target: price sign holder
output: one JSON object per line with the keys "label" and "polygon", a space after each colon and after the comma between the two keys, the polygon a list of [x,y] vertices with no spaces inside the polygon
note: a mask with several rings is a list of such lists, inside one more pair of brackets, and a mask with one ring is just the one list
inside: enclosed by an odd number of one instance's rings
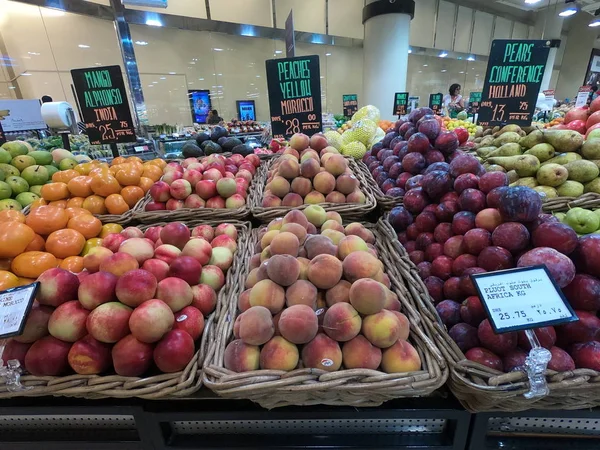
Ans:
{"label": "price sign holder", "polygon": [[546,396],[549,392],[544,375],[547,365],[551,358],[551,353],[540,345],[536,336],[532,329],[535,328],[577,321],[577,317],[545,265],[513,269],[473,275],[470,276],[485,308],[494,332],[498,334],[524,330],[532,348],[525,362],[525,368],[530,381],[530,390],[523,395],[527,398]]}
{"label": "price sign holder", "polygon": [[6,137],[5,137],[1,122],[0,123],[0,145],[4,144],[6,141]]}
{"label": "price sign holder", "polygon": [[429,99],[429,108],[433,110],[436,115],[442,115],[443,111],[442,112],[443,94],[439,93],[435,93],[437,94],[430,94]]}
{"label": "price sign holder", "polygon": [[20,335],[23,331],[27,317],[31,308],[40,284],[38,281],[28,285],[16,287],[0,292],[0,339],[16,336]]}
{"label": "price sign holder", "polygon": [[409,92],[396,92],[394,98],[394,108],[393,115],[398,116],[407,115],[407,110],[408,104]]}

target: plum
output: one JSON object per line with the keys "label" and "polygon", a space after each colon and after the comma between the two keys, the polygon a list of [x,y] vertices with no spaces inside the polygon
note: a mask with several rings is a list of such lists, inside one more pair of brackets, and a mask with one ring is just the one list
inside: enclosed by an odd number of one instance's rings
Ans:
{"label": "plum", "polygon": [[487,318],[487,314],[483,305],[483,304],[478,296],[471,296],[464,300],[461,306],[461,317],[464,322],[470,325],[475,326],[479,326],[480,323]]}
{"label": "plum", "polygon": [[459,140],[455,133],[448,131],[441,131],[435,141],[434,145],[436,149],[447,155],[448,155],[456,151],[459,145]]}
{"label": "plum", "polygon": [[574,345],[571,351],[571,355],[577,368],[585,368],[600,371],[600,343],[597,339],[589,342]]}
{"label": "plum", "polygon": [[395,231],[402,231],[407,229],[409,225],[413,224],[413,217],[411,213],[406,210],[403,206],[395,206],[390,212],[388,218],[389,223],[391,224]]}
{"label": "plum", "polygon": [[502,247],[496,246],[491,246],[483,249],[478,257],[478,266],[488,271],[494,271],[508,269],[514,267],[514,260],[512,255],[509,251]]}
{"label": "plum", "polygon": [[551,355],[551,359],[548,365],[548,370],[553,370],[559,372],[571,371],[576,368],[575,363],[570,355],[564,350],[558,347],[554,346],[550,349]]}
{"label": "plum", "polygon": [[[551,326],[547,326],[533,329],[534,332],[541,346],[547,349],[551,349],[554,345],[556,343],[557,337],[555,329]],[[518,331],[518,346],[526,350],[531,350],[531,345],[526,335],[525,331]]]}
{"label": "plum", "polygon": [[477,267],[477,257],[471,254],[463,254],[454,259],[453,263],[452,268],[453,275],[458,276],[462,276],[465,270],[473,267]]}
{"label": "plum", "polygon": [[454,215],[452,222],[452,230],[455,235],[464,235],[468,231],[475,227],[475,219],[476,215],[474,213],[467,211],[461,211]]}
{"label": "plum", "polygon": [[480,254],[482,250],[492,244],[492,236],[490,232],[482,228],[474,228],[466,232],[464,236],[464,244],[466,251],[472,255],[476,256]]}
{"label": "plum", "polygon": [[435,242],[433,242],[426,248],[425,253],[425,260],[431,262],[439,256],[441,256],[444,254],[443,249],[443,245],[439,243]]}
{"label": "plum", "polygon": [[565,347],[573,343],[578,343],[596,340],[600,340],[600,319],[593,313],[586,311],[574,310],[579,320],[579,321],[563,324],[556,327],[557,341],[561,347]]}
{"label": "plum", "polygon": [[571,254],[576,248],[578,244],[578,237],[576,233],[571,227],[559,222],[545,222],[536,227],[532,234],[532,242],[535,247],[550,247],[566,255]]}
{"label": "plum", "polygon": [[500,186],[502,187],[495,188],[490,191],[486,196],[486,200],[488,207],[493,208],[497,208],[500,203],[500,199],[503,194],[508,188],[509,187],[504,186]]}
{"label": "plum", "polygon": [[452,178],[448,172],[444,171],[433,170],[425,175],[422,181],[422,185],[425,192],[431,199],[438,199],[448,192],[452,190],[453,184]]}
{"label": "plum", "polygon": [[478,189],[479,181],[479,177],[471,173],[466,173],[458,176],[454,181],[454,189],[459,195],[465,190],[471,188]]}
{"label": "plum", "polygon": [[502,361],[499,356],[492,352],[484,348],[478,347],[474,347],[469,350],[465,353],[465,357],[469,360],[473,361],[498,371],[503,372],[503,365]]}
{"label": "plum", "polygon": [[418,187],[407,191],[405,195],[403,200],[404,206],[409,212],[415,214],[419,214],[430,203],[429,198],[422,188]]}
{"label": "plum", "polygon": [[471,349],[480,345],[479,339],[477,333],[477,328],[468,324],[464,323],[458,323],[449,330],[449,334],[463,353]]}
{"label": "plum", "polygon": [[461,321],[460,312],[460,304],[454,301],[450,300],[444,300],[436,305],[436,310],[442,321],[449,329]]}
{"label": "plum", "polygon": [[489,319],[485,319],[480,324],[478,328],[478,335],[481,345],[499,355],[505,355],[517,347],[518,337],[516,332],[510,332],[499,334],[495,333],[490,323]]}
{"label": "plum", "polygon": [[418,229],[422,232],[433,232],[438,224],[437,219],[434,213],[426,211],[421,212],[415,219],[415,223]]}
{"label": "plum", "polygon": [[576,274],[572,282],[562,289],[563,292],[570,304],[575,309],[589,311],[596,311],[600,309],[600,281],[598,278],[584,274]]}
{"label": "plum", "polygon": [[444,283],[443,291],[446,298],[455,301],[459,301],[463,298],[462,293],[460,287],[460,277],[449,277]]}
{"label": "plum", "polygon": [[422,181],[424,177],[424,175],[419,174],[417,175],[411,176],[405,183],[405,188],[406,190],[410,190],[418,187],[422,187]]}
{"label": "plum", "polygon": [[425,157],[427,164],[431,165],[444,162],[445,159],[443,154],[440,151],[436,150],[429,150],[425,155]]}
{"label": "plum", "polygon": [[435,241],[439,243],[443,244],[449,239],[453,236],[451,224],[449,223],[439,223],[435,228],[433,233]]}
{"label": "plum", "polygon": [[517,349],[512,350],[502,357],[504,372],[509,372],[517,370],[524,370],[525,363],[528,353],[523,350],[519,348],[515,348]]}
{"label": "plum", "polygon": [[431,276],[431,262],[427,261],[423,261],[416,265],[419,272],[419,276],[421,279],[425,279]]}
{"label": "plum", "polygon": [[470,275],[473,275],[486,272],[487,271],[480,267],[471,267],[464,270],[461,279],[461,285],[460,283],[461,290],[464,296],[475,296],[479,294],[475,286],[470,277]]}
{"label": "plum", "polygon": [[430,149],[430,145],[429,138],[424,133],[418,132],[411,136],[408,140],[408,153],[419,153],[423,155]]}
{"label": "plum", "polygon": [[555,282],[562,288],[568,285],[574,279],[576,272],[575,266],[570,258],[550,247],[540,247],[529,251],[522,255],[518,260],[517,267],[525,267],[539,265],[545,265]]}
{"label": "plum", "polygon": [[482,210],[486,208],[487,204],[486,197],[480,190],[471,188],[466,188],[460,195],[458,200],[458,204],[459,208],[463,211],[468,211],[473,213],[477,213]]}
{"label": "plum", "polygon": [[453,259],[447,256],[443,255],[444,256],[440,256],[433,261],[431,271],[432,275],[437,277],[443,280],[447,280],[451,276],[452,272],[452,267]]}
{"label": "plum", "polygon": [[579,272],[583,272],[587,274],[600,278],[600,235],[596,234],[581,237],[579,240],[579,244],[573,255],[575,261]]}
{"label": "plum", "polygon": [[478,160],[473,156],[469,154],[463,153],[454,158],[450,163],[450,174],[455,178],[462,174],[468,173],[477,174],[479,171],[480,164]]}
{"label": "plum", "polygon": [[510,222],[530,222],[535,220],[541,212],[542,206],[542,201],[540,195],[531,188],[523,186],[517,186],[513,187],[508,187],[500,196],[498,208],[504,220]]}
{"label": "plum", "polygon": [[497,171],[484,173],[479,180],[479,188],[483,193],[487,194],[497,187],[508,186],[509,182],[507,174],[503,172]]}
{"label": "plum", "polygon": [[457,202],[453,201],[446,201],[437,205],[435,213],[436,217],[439,222],[452,222],[454,215],[459,212],[459,208]]}
{"label": "plum", "polygon": [[522,224],[518,222],[506,222],[501,224],[493,231],[492,238],[493,245],[502,247],[508,250],[512,253],[517,253],[528,247],[530,239],[530,234],[527,228]]}
{"label": "plum", "polygon": [[427,164],[426,160],[423,154],[415,152],[416,153],[408,153],[401,161],[403,166],[405,170],[415,175],[420,173],[426,168]]}
{"label": "plum", "polygon": [[444,299],[443,295],[443,291],[444,281],[436,276],[431,276],[426,278],[423,282],[428,291],[428,292],[432,299],[436,303],[441,301]]}

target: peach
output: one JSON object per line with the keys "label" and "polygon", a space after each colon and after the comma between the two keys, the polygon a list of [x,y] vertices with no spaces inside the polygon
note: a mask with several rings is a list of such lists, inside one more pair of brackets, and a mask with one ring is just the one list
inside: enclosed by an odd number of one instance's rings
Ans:
{"label": "peach", "polygon": [[384,372],[389,373],[399,373],[412,372],[421,370],[421,360],[417,351],[408,341],[398,340],[396,343],[383,351],[381,366]]}
{"label": "peach", "polygon": [[251,289],[245,289],[240,295],[238,301],[238,308],[241,312],[245,312],[246,311],[251,307],[250,302],[250,295]]}
{"label": "peach", "polygon": [[323,309],[327,309],[327,305],[325,295],[325,291],[323,290],[319,290],[317,294],[317,310]]}
{"label": "peach", "polygon": [[346,202],[349,203],[354,203],[365,204],[366,202],[366,197],[364,193],[359,190],[356,190],[346,196]]}
{"label": "peach", "polygon": [[282,200],[278,197],[274,195],[265,195],[261,203],[262,207],[276,207],[281,206]]}
{"label": "peach", "polygon": [[343,174],[346,170],[348,168],[348,164],[346,160],[342,155],[329,153],[328,155],[332,155],[327,158],[321,158],[322,164],[326,171],[332,175],[336,177]]}
{"label": "peach", "polygon": [[290,183],[283,177],[279,176],[275,176],[272,181],[268,184],[268,188],[271,190],[272,194],[280,198],[282,198],[290,192]]}
{"label": "peach", "polygon": [[[191,257],[195,259],[203,266],[207,264],[210,259],[212,255],[213,249],[211,245],[207,240],[200,238],[192,238],[186,243],[181,252],[181,256],[186,256]],[[172,253],[176,253],[174,249]]]}
{"label": "peach", "polygon": [[283,225],[283,218],[276,218],[271,221],[267,226],[266,231],[271,231],[275,230],[276,231],[280,230]]}
{"label": "peach", "polygon": [[262,237],[260,241],[261,246],[261,250],[263,250],[269,246],[274,238],[278,235],[280,231],[278,230],[270,230],[265,233]]}
{"label": "peach", "polygon": [[142,375],[149,369],[152,364],[153,348],[151,344],[139,341],[131,334],[126,336],[114,345],[112,349],[112,360],[115,371],[118,375],[132,377],[137,377]]}
{"label": "peach", "polygon": [[362,324],[362,333],[372,344],[380,348],[386,348],[391,346],[399,339],[402,334],[402,329],[399,320],[393,312],[385,310],[383,310],[375,314],[364,317]]}
{"label": "peach", "polygon": [[224,235],[217,236],[211,241],[211,245],[213,249],[217,247],[224,247],[229,249],[233,253],[235,253],[237,249],[237,245],[236,241],[227,235],[223,234]]}
{"label": "peach", "polygon": [[166,244],[161,244],[155,249],[154,258],[161,260],[165,262],[170,265],[177,257],[181,255],[182,251],[178,248],[172,245]]}
{"label": "peach", "polygon": [[282,225],[280,232],[289,232],[294,234],[298,239],[301,246],[305,241],[307,236],[307,232],[305,227],[300,224],[296,223],[287,223]]}
{"label": "peach", "polygon": [[110,250],[114,253],[117,252],[120,246],[127,238],[121,234],[113,233],[103,238],[102,242],[102,246]]}
{"label": "peach", "polygon": [[172,245],[176,247],[181,250],[190,239],[190,231],[188,227],[184,224],[179,222],[171,222],[164,226],[160,233],[160,238],[163,244]]}
{"label": "peach", "polygon": [[335,220],[329,219],[327,219],[327,213],[325,218],[326,218],[325,222],[321,225],[321,233],[326,230],[335,230],[339,232],[344,233],[344,228],[340,223]]}
{"label": "peach", "polygon": [[73,300],[64,303],[54,310],[48,321],[48,328],[49,334],[58,339],[68,342],[74,342],[86,335],[86,321],[90,312],[83,307],[77,300]]}
{"label": "peach", "polygon": [[326,221],[333,220],[337,222],[341,225],[343,224],[343,220],[341,216],[338,212],[333,211],[329,211],[327,212],[326,213]]}
{"label": "peach", "polygon": [[308,266],[310,262],[310,260],[304,257],[298,257],[297,259],[300,265],[300,270],[299,279],[303,280],[307,280],[307,274]]}
{"label": "peach", "polygon": [[13,337],[14,341],[22,343],[32,343],[40,339],[48,334],[48,323],[50,318],[53,313],[54,309],[48,306],[40,305],[39,302],[35,301],[27,317],[22,333],[18,336]]}
{"label": "peach", "polygon": [[150,227],[144,231],[144,238],[150,239],[151,241],[156,242],[160,237],[160,231],[162,230],[162,226],[152,226]]}
{"label": "peach", "polygon": [[286,158],[286,159],[280,162],[278,169],[278,173],[280,176],[290,180],[295,178],[295,177],[299,176],[300,172],[300,167],[298,161],[290,158]]}
{"label": "peach", "polygon": [[215,236],[215,232],[212,226],[208,225],[200,225],[193,228],[191,234],[192,237],[198,237],[204,239],[210,243]]}
{"label": "peach", "polygon": [[195,341],[201,336],[204,329],[204,318],[202,313],[196,308],[192,306],[188,306],[179,311],[175,316],[175,321],[172,329],[179,329],[188,333],[192,338]]}
{"label": "peach", "polygon": [[119,277],[131,270],[139,269],[139,264],[137,260],[131,255],[127,253],[115,253],[100,263],[99,270],[103,272],[108,272]]}
{"label": "peach", "polygon": [[399,339],[402,340],[407,340],[410,334],[410,323],[407,317],[402,313],[398,311],[392,311],[398,320],[400,324],[400,332]]}
{"label": "peach", "polygon": [[321,254],[312,259],[308,267],[307,275],[309,280],[319,289],[329,289],[336,285],[340,281],[342,274],[342,264],[337,257],[331,255]]}
{"label": "peach", "polygon": [[314,190],[310,192],[304,197],[304,203],[306,204],[313,205],[317,205],[325,202],[325,196],[321,193],[315,190]]}
{"label": "peach", "polygon": [[337,303],[350,303],[349,292],[352,284],[345,280],[340,280],[337,284],[326,291],[326,303],[328,307],[330,307]]}
{"label": "peach", "polygon": [[146,301],[153,298],[157,288],[157,279],[153,274],[144,270],[138,269],[126,273],[118,279],[116,286],[116,295],[119,301],[128,306],[134,308]]}
{"label": "peach", "polygon": [[307,253],[307,258],[312,259],[321,254],[326,254],[336,256],[338,252],[338,248],[329,237],[322,235],[309,235],[305,242],[304,247]]}
{"label": "peach", "polygon": [[35,342],[29,349],[25,357],[25,369],[31,374],[37,376],[58,376],[64,374],[68,369],[68,354],[72,344],[68,342],[65,342],[52,336],[46,336]]}
{"label": "peach", "polygon": [[275,236],[274,236],[269,246],[271,254],[274,255],[282,254],[289,255],[295,257],[298,255],[299,243],[297,236],[289,232],[280,232]]}
{"label": "peach", "polygon": [[[249,269],[251,270],[259,267],[261,263],[260,260],[260,253],[256,253],[250,258],[249,265]],[[260,245],[260,243],[257,244]]]}
{"label": "peach", "polygon": [[282,222],[282,226],[289,223],[295,223],[300,225],[307,229],[308,225],[308,220],[302,211],[294,210],[287,213],[284,217]]}
{"label": "peach", "polygon": [[244,343],[252,345],[261,345],[270,340],[274,333],[274,326],[271,313],[268,309],[262,306],[253,306],[240,315],[238,325],[238,334]]}
{"label": "peach", "polygon": [[102,373],[109,369],[111,365],[111,349],[110,345],[94,339],[91,335],[87,335],[73,344],[70,349],[68,355],[68,362],[71,367],[76,373],[86,375],[93,375]]}
{"label": "peach", "polygon": [[353,191],[358,190],[359,186],[359,182],[357,178],[353,175],[344,173],[339,176],[336,181],[336,189],[341,193],[345,195],[351,194]]}
{"label": "peach", "polygon": [[209,286],[218,293],[225,283],[225,277],[223,271],[219,267],[212,265],[207,265],[203,267],[202,273],[200,277],[200,284],[205,284]]}
{"label": "peach", "polygon": [[165,261],[158,259],[153,258],[145,261],[142,265],[141,269],[151,273],[155,276],[157,282],[162,280],[168,276],[169,269],[169,265]]}
{"label": "peach", "polygon": [[299,359],[299,352],[297,346],[280,336],[275,336],[270,341],[265,344],[260,353],[260,357],[259,361],[261,370],[276,370],[289,371],[293,370],[297,367]]}
{"label": "peach", "polygon": [[233,262],[233,254],[229,248],[223,247],[214,247],[211,257],[208,264],[213,265],[218,267],[225,272],[232,266]]}
{"label": "peach", "polygon": [[387,289],[383,284],[368,278],[360,279],[353,283],[349,291],[349,297],[350,303],[356,310],[365,315],[375,314],[381,311],[384,307],[387,296]]}
{"label": "peach", "polygon": [[164,334],[171,330],[174,324],[174,314],[168,305],[162,301],[157,299],[151,299],[141,305],[134,310],[129,320],[129,327],[133,336],[139,341],[147,343],[153,343],[158,341],[162,338]]}
{"label": "peach", "polygon": [[256,370],[259,368],[260,356],[260,348],[257,346],[245,344],[243,341],[238,339],[229,343],[226,348],[224,354],[224,367],[229,370],[238,373]]}
{"label": "peach", "polygon": [[121,235],[125,237],[125,239],[137,238],[141,238],[143,237],[143,233],[139,228],[132,226],[128,227],[127,227],[120,232]]}
{"label": "peach", "polygon": [[116,301],[116,286],[118,281],[118,277],[112,273],[100,271],[89,275],[82,281],[79,287],[77,296],[82,306],[88,310],[92,310],[104,303]]}
{"label": "peach", "polygon": [[56,307],[70,300],[76,299],[79,286],[79,280],[76,275],[66,270],[59,268],[52,268],[43,272],[38,278],[40,285],[36,297],[37,301],[41,304]]}
{"label": "peach", "polygon": [[346,196],[343,194],[337,191],[333,191],[326,195],[325,200],[326,202],[331,203],[346,203]]}
{"label": "peach", "polygon": [[269,278],[274,282],[282,286],[291,286],[296,280],[297,282],[300,272],[300,264],[294,256],[283,254],[277,254],[273,256],[266,262],[266,271]]}
{"label": "peach", "polygon": [[344,276],[348,281],[353,282],[362,278],[374,278],[381,272],[382,264],[378,259],[369,252],[365,251],[355,251],[346,256],[342,264]]}
{"label": "peach", "polygon": [[165,373],[172,373],[182,371],[194,357],[195,351],[195,346],[194,341],[188,333],[182,330],[171,330],[161,339],[154,349],[153,358],[155,363],[159,370]]}
{"label": "peach", "polygon": [[171,263],[169,268],[168,277],[178,278],[184,281],[190,285],[196,285],[199,281],[202,270],[201,264],[195,259],[189,256],[179,256]]}
{"label": "peach", "polygon": [[207,285],[201,284],[199,285],[191,286],[193,296],[191,306],[198,309],[202,313],[204,317],[207,317],[215,310],[217,302],[217,295],[214,289]]}
{"label": "peach", "polygon": [[338,245],[338,254],[339,258],[343,261],[350,253],[357,251],[369,251],[369,248],[367,244],[363,239],[358,236],[354,235],[350,235],[342,239]]}
{"label": "peach", "polygon": [[331,174],[327,172],[320,172],[314,177],[313,182],[314,189],[322,194],[326,195],[335,190],[336,185],[336,181],[335,177]]}
{"label": "peach", "polygon": [[368,244],[375,244],[375,237],[373,233],[362,224],[357,222],[348,224],[345,228],[345,233],[348,237],[350,235],[355,235],[360,237]]}
{"label": "peach", "polygon": [[305,280],[298,280],[288,287],[285,294],[286,300],[286,305],[289,307],[300,304],[310,306],[313,310],[316,308],[317,290],[313,284]]}
{"label": "peach", "polygon": [[224,207],[228,209],[236,209],[244,207],[246,203],[245,197],[243,195],[239,194],[236,193],[226,199]]}
{"label": "peach", "polygon": [[301,162],[303,162],[309,159],[314,159],[315,161],[319,161],[319,156],[317,152],[312,149],[305,149],[305,150],[301,152],[300,157]]}
{"label": "peach", "polygon": [[323,231],[322,230],[321,236],[329,238],[335,246],[337,246],[345,236],[343,232],[338,231],[331,229],[327,229]]}
{"label": "peach", "polygon": [[113,252],[107,248],[100,246],[96,247],[92,247],[88,252],[83,258],[83,266],[89,273],[94,273],[99,271],[99,267],[102,262],[109,257],[113,255]]}
{"label": "peach", "polygon": [[372,345],[364,336],[359,335],[349,341],[344,343],[342,347],[343,362],[345,369],[357,369],[362,368],[376,370],[381,363],[382,357],[381,349]]}
{"label": "peach", "polygon": [[25,360],[26,355],[32,344],[19,342],[13,339],[9,339],[5,346],[0,359],[4,364],[5,366],[8,365],[8,361],[15,360],[19,362],[21,368],[24,368]]}
{"label": "peach", "polygon": [[336,371],[341,367],[342,359],[342,352],[337,342],[333,340],[323,333],[319,333],[314,339],[303,347],[302,352],[302,361],[305,368],[314,368],[330,372]]}
{"label": "peach", "polygon": [[263,280],[268,278],[268,274],[267,276],[265,269],[261,271],[259,266],[259,268],[252,269],[249,273],[246,278],[245,284],[245,288],[248,289],[252,288],[256,283]]}
{"label": "peach", "polygon": [[279,331],[284,338],[295,344],[305,344],[312,340],[316,335],[318,330],[318,319],[313,309],[309,306],[301,304],[296,304],[282,311],[278,324]]}
{"label": "peach", "polygon": [[[313,187],[310,179],[302,177],[298,177],[291,181],[291,192],[292,192],[304,198],[307,195],[311,192]],[[315,160],[310,160],[313,161]],[[317,165],[318,167],[318,162]]]}
{"label": "peach", "polygon": [[99,341],[107,343],[115,343],[122,338],[129,334],[129,321],[132,314],[132,309],[118,302],[109,302],[101,305],[89,313],[86,324],[88,333]]}
{"label": "peach", "polygon": [[317,175],[320,171],[320,164],[316,159],[312,158],[307,158],[301,163],[300,168],[300,174],[308,179],[311,179]]}
{"label": "peach", "polygon": [[249,302],[251,306],[265,306],[273,314],[277,313],[283,308],[285,300],[285,294],[283,288],[272,281],[267,279],[268,280],[262,280],[256,283],[251,289]]}
{"label": "peach", "polygon": [[384,309],[386,309],[392,311],[400,311],[401,309],[401,304],[398,297],[396,293],[387,288],[386,291],[386,298],[384,304]]}
{"label": "peach", "polygon": [[326,219],[326,212],[321,206],[313,204],[307,207],[304,211],[304,213],[308,221],[316,227],[321,227],[325,223]]}
{"label": "peach", "polygon": [[119,253],[126,253],[132,256],[137,260],[138,264],[143,264],[143,262],[153,257],[154,255],[154,247],[152,243],[148,240],[143,238],[132,238],[128,239],[121,244],[119,248]]}
{"label": "peach", "polygon": [[161,300],[169,306],[173,312],[177,312],[192,303],[193,295],[191,288],[187,282],[179,278],[172,277],[168,277],[158,283],[156,293],[156,298]]}
{"label": "peach", "polygon": [[341,302],[335,304],[328,308],[323,321],[323,329],[326,334],[333,339],[339,342],[343,342],[348,341],[357,336],[361,329],[362,322],[359,313],[348,303]]}

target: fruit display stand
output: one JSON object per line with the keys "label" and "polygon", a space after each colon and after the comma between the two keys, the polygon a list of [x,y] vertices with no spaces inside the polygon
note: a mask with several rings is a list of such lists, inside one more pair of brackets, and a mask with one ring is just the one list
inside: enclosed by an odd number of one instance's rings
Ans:
{"label": "fruit display stand", "polygon": [[422,362],[421,370],[402,373],[385,373],[379,370],[363,369],[344,369],[332,372],[311,368],[300,368],[289,372],[278,370],[259,370],[237,373],[224,368],[225,347],[232,340],[234,324],[237,315],[238,299],[243,290],[246,277],[249,272],[249,261],[260,238],[260,229],[254,229],[244,251],[245,259],[244,269],[238,272],[237,291],[229,290],[227,313],[222,314],[217,327],[217,338],[207,352],[212,356],[204,367],[203,376],[204,385],[222,397],[237,399],[249,399],[268,409],[291,405],[310,405],[325,404],[330,405],[377,406],[391,399],[405,397],[422,397],[430,395],[444,384],[447,377],[447,366],[435,344],[431,332],[433,325],[424,323],[431,319],[420,315],[417,309],[418,297],[427,297],[427,293],[406,255],[400,256],[392,242],[395,235],[389,224],[380,221],[376,224],[361,223],[374,234],[377,251],[391,282],[391,288],[400,301],[402,310],[406,315],[410,324],[410,341],[416,350]]}
{"label": "fruit display stand", "polygon": [[[128,377],[115,374],[103,375],[91,375],[73,374],[65,376],[48,376],[20,375],[20,382],[24,389],[16,389],[6,384],[7,380],[0,378],[0,398],[57,396],[76,397],[94,399],[111,397],[116,398],[124,398],[135,397],[147,399],[177,398],[186,397],[197,391],[202,385],[200,374],[208,349],[217,336],[216,325],[223,313],[227,311],[230,288],[235,288],[235,280],[239,279],[239,272],[243,267],[242,252],[236,252],[232,266],[227,273],[224,286],[218,293],[216,308],[205,320],[204,330],[193,357],[182,371],[170,373],[159,373],[144,377]],[[227,222],[233,224],[238,232],[238,243],[241,248],[245,248],[250,232],[250,223],[232,220]],[[222,221],[209,221],[196,220],[185,222],[190,228],[200,225],[218,226]],[[139,226],[143,232],[152,225]]]}
{"label": "fruit display stand", "polygon": [[[365,215],[375,209],[377,202],[373,194],[372,187],[373,181],[366,178],[364,170],[360,168],[357,161],[350,157],[344,157],[352,174],[358,179],[360,192],[365,196],[365,203],[333,203],[329,202],[319,203],[326,211],[331,211],[339,213],[346,220],[364,220]],[[252,216],[261,222],[265,223],[277,217],[281,217],[291,210],[295,209],[304,210],[310,204],[303,204],[299,206],[280,206],[264,207],[263,204],[264,191],[266,187],[269,171],[280,161],[281,157],[271,159],[266,165],[261,164],[260,168],[256,175],[254,183],[258,194],[253,196],[249,200]]]}

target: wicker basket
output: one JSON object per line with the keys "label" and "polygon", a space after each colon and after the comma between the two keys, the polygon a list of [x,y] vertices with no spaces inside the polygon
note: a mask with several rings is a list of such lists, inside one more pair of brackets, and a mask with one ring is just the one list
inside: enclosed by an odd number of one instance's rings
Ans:
{"label": "wicker basket", "polygon": [[[273,370],[260,370],[243,373],[234,373],[224,368],[223,363],[225,348],[232,338],[232,331],[237,312],[237,299],[243,290],[248,267],[239,272],[236,288],[229,291],[229,312],[222,315],[217,327],[217,339],[208,351],[211,356],[203,372],[203,380],[206,386],[222,397],[252,400],[267,408],[296,405],[326,404],[330,405],[377,406],[388,400],[403,397],[427,396],[444,384],[448,374],[447,365],[434,343],[430,331],[434,325],[422,325],[430,319],[421,317],[415,308],[415,296],[427,296],[423,286],[416,283],[416,270],[404,270],[411,263],[406,256],[400,257],[390,243],[395,234],[388,224],[381,222],[376,225],[364,223],[375,235],[377,248],[386,268],[394,289],[402,303],[403,309],[411,324],[411,341],[419,353],[423,366],[422,370],[409,373],[387,374],[376,370],[360,369],[342,370],[330,373],[315,369],[299,369],[289,372]],[[250,257],[259,238],[259,229],[252,232],[245,251],[246,262]],[[403,257],[406,264],[394,266]]]}
{"label": "wicker basket", "polygon": [[395,207],[403,205],[403,197],[394,197],[384,194],[380,187],[374,179],[367,166],[361,161],[357,160],[356,162],[358,167],[361,171],[363,175],[371,189],[379,207],[380,207],[383,212],[389,211]]}
{"label": "wicker basket", "polygon": [[[183,371],[149,376],[144,378],[113,375],[100,376],[76,374],[60,377],[25,375],[21,377],[21,383],[30,389],[11,392],[7,388],[5,380],[0,377],[0,399],[17,397],[62,396],[87,398],[91,399],[112,397],[117,398],[137,397],[147,399],[178,398],[188,396],[200,389],[202,383],[200,372],[209,348],[217,338],[217,330],[216,325],[224,311],[227,312],[231,287],[236,285],[231,281],[239,279],[242,268],[244,252],[241,250],[236,253],[233,264],[227,275],[225,285],[218,294],[216,310],[205,319],[205,326],[201,341],[196,353]],[[249,222],[228,221],[236,226],[238,233],[238,248],[245,249],[250,235],[250,226]],[[184,222],[191,227],[203,224],[217,226],[221,221],[197,221]],[[139,227],[144,230],[151,225]]]}
{"label": "wicker basket", "polygon": [[588,208],[600,208],[600,194],[594,193],[586,193],[578,197],[559,197],[546,200],[543,204],[543,211],[548,213],[561,212],[565,212],[575,207]]}
{"label": "wicker basket", "polygon": [[[372,177],[371,181],[367,178],[363,170],[360,170],[357,162],[352,158],[346,158],[349,166],[352,172],[357,178],[360,184],[360,189],[366,197],[366,201],[364,204],[354,203],[319,203],[325,210],[338,212],[344,219],[353,220],[364,220],[364,216],[376,208],[376,201],[372,191]],[[306,204],[296,207],[262,207],[262,198],[268,176],[268,171],[279,158],[273,158],[265,166],[261,165],[261,169],[256,178],[256,189],[261,193],[254,196],[250,202],[252,215],[256,219],[264,223],[268,222],[275,218],[284,216],[288,212],[294,209],[302,210],[311,205]]]}
{"label": "wicker basket", "polygon": [[186,208],[170,211],[165,210],[153,211],[145,211],[145,206],[152,201],[149,193],[132,209],[132,219],[136,220],[143,223],[151,223],[169,221],[185,221],[202,219],[209,220],[218,220],[222,221],[246,219],[250,214],[251,205],[255,197],[261,196],[256,188],[259,184],[260,175],[262,167],[268,164],[265,160],[261,160],[261,164],[257,169],[255,174],[248,188],[248,195],[246,203],[243,207],[234,209],[218,208]]}
{"label": "wicker basket", "polygon": [[[530,409],[586,409],[600,406],[600,372],[588,369],[578,369],[567,372],[546,371],[546,379],[550,388],[550,394],[546,397],[534,399],[527,399],[522,395],[530,389],[527,375],[520,371],[506,373],[497,371],[466,359],[464,354],[449,335],[448,331],[441,321],[429,296],[414,296],[418,301],[418,310],[427,325],[433,327],[430,331],[450,366],[450,375],[448,382],[450,389],[466,408],[472,412],[499,411],[520,411]],[[404,258],[399,263],[405,263],[408,254],[396,238],[393,242],[396,251]],[[426,289],[419,277],[417,282],[421,289]]]}

